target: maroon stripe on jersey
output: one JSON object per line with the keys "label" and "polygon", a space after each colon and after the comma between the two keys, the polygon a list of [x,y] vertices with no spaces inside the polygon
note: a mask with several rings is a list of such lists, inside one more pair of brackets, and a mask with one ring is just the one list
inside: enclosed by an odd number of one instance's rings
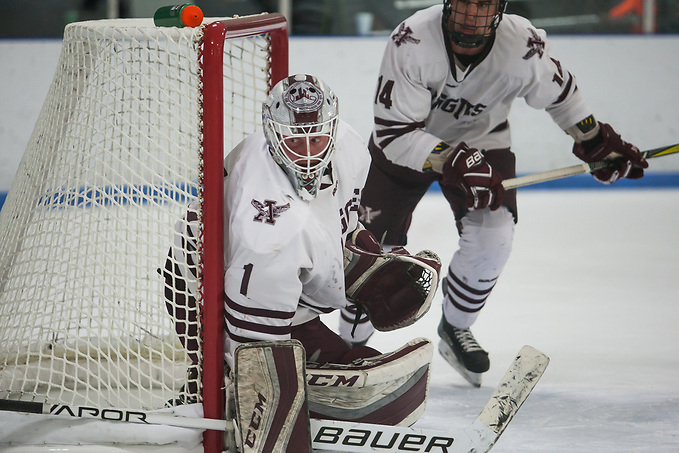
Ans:
{"label": "maroon stripe on jersey", "polygon": [[[556,105],[562,102],[569,96],[573,82],[574,78],[570,72],[568,72],[568,80],[564,89],[559,97],[552,105]],[[574,91],[578,89],[576,86]]]}
{"label": "maroon stripe on jersey", "polygon": [[319,313],[326,314],[333,312],[336,309],[328,307],[316,306],[300,299],[298,303],[299,303],[299,305],[310,309]]}
{"label": "maroon stripe on jersey", "polygon": [[246,315],[250,315],[258,317],[281,319],[290,319],[294,316],[295,312],[291,312],[258,308],[246,307],[235,302],[223,293],[224,300],[227,307],[233,311]]}
{"label": "maroon stripe on jersey", "polygon": [[417,129],[424,128],[425,122],[407,123],[401,122],[383,119],[384,118],[375,117],[375,124],[386,127],[383,129],[379,130],[374,134],[378,137],[387,137],[379,141],[378,145],[382,148],[386,147],[394,140]]}
{"label": "maroon stripe on jersey", "polygon": [[501,123],[491,130],[489,133],[494,133],[498,132],[503,131],[509,128],[509,124],[508,120],[505,120],[505,121]]}
{"label": "maroon stripe on jersey", "polygon": [[425,123],[423,122],[415,122],[417,123],[407,122],[409,123],[398,121],[393,120],[389,120],[382,118],[378,117],[374,117],[375,124],[383,126],[401,126],[416,125],[419,127],[424,127]]}
{"label": "maroon stripe on jersey", "polygon": [[289,324],[284,326],[274,326],[242,320],[234,317],[228,310],[225,313],[225,319],[233,326],[240,329],[256,332],[274,335],[289,335],[291,331],[291,328]]}
{"label": "maroon stripe on jersey", "polygon": [[228,337],[237,342],[242,344],[255,342],[259,341],[263,341],[250,338],[247,338],[233,333],[228,329],[228,325],[227,325],[225,330],[226,330]]}

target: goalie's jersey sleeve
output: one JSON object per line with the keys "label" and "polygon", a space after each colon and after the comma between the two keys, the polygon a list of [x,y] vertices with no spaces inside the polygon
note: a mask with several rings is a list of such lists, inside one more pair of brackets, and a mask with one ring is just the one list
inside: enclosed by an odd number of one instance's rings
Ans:
{"label": "goalie's jersey sleeve", "polygon": [[442,9],[440,5],[419,11],[400,24],[391,35],[383,55],[374,102],[375,125],[371,139],[384,153],[389,160],[399,165],[421,171],[428,155],[441,140],[454,147],[462,141],[480,149],[506,148],[511,146],[508,127],[500,134],[490,132],[502,128],[509,115],[512,102],[517,98],[522,98],[533,108],[546,109],[560,128],[565,129],[585,118],[591,113],[581,96],[574,78],[557,59],[550,55],[551,47],[544,31],[534,28],[528,20],[519,16],[506,14],[500,23],[490,50],[478,64],[462,69],[450,61],[452,55],[447,52],[441,24]]}
{"label": "goalie's jersey sleeve", "polygon": [[357,228],[360,197],[370,163],[370,156],[362,140],[346,123],[339,122],[336,150],[317,197],[307,203],[297,195],[282,169],[273,161],[261,130],[244,140],[225,158],[225,313],[228,336],[227,361],[239,343],[254,340],[281,340],[290,338],[291,325],[297,311],[325,313],[346,305],[344,281],[343,244],[347,233]]}

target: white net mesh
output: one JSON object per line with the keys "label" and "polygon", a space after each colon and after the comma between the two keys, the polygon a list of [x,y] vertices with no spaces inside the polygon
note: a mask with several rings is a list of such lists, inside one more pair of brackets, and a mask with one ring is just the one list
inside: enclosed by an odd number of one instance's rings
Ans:
{"label": "white net mesh", "polygon": [[[174,225],[186,211],[187,204],[199,196],[200,160],[202,149],[202,121],[199,55],[202,28],[157,28],[151,20],[127,19],[75,23],[66,27],[58,69],[0,217],[0,398],[147,409],[162,407],[186,383],[189,361],[165,306],[163,278],[158,271],[164,264],[173,239]],[[265,35],[226,40],[224,54],[225,151],[229,149],[258,126],[260,107],[269,85],[269,37]]]}

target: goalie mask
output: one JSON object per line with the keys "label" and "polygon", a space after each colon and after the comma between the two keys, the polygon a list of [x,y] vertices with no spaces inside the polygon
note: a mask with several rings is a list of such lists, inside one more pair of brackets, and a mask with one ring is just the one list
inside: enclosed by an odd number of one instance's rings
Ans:
{"label": "goalie mask", "polygon": [[321,180],[329,164],[335,150],[338,119],[338,102],[334,93],[321,81],[315,77],[304,74],[297,74],[284,79],[274,86],[263,105],[262,116],[265,135],[274,161],[282,168],[298,194],[304,201],[309,201],[316,197],[321,184]]}
{"label": "goalie mask", "polygon": [[463,48],[471,49],[481,47],[493,35],[499,24],[507,4],[507,0],[444,0],[443,16],[442,23],[444,32],[453,44]]}

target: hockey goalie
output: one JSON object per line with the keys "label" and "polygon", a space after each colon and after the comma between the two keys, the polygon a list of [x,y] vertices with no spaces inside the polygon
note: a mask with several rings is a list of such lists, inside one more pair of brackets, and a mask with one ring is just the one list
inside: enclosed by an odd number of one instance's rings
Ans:
{"label": "hockey goalie", "polygon": [[[225,159],[225,309],[227,389],[227,416],[233,416],[237,430],[234,441],[240,451],[249,453],[275,451],[301,453],[311,451],[308,417],[406,426],[415,422],[425,409],[432,349],[429,339],[414,339],[395,351],[384,354],[365,345],[350,345],[321,322],[320,315],[351,305],[356,307],[357,316],[366,315],[378,330],[388,331],[409,326],[428,311],[439,282],[440,261],[432,251],[412,254],[402,248],[385,254],[375,238],[357,222],[360,196],[371,158],[360,137],[338,117],[338,100],[333,92],[318,78],[301,73],[282,80],[272,90],[262,108],[263,128],[242,141]],[[169,310],[178,334],[196,364],[198,346],[191,336],[196,314],[196,249],[199,230],[196,206],[190,206],[184,219],[176,224],[176,238],[163,271]],[[174,404],[190,402],[198,389],[193,380]]]}

